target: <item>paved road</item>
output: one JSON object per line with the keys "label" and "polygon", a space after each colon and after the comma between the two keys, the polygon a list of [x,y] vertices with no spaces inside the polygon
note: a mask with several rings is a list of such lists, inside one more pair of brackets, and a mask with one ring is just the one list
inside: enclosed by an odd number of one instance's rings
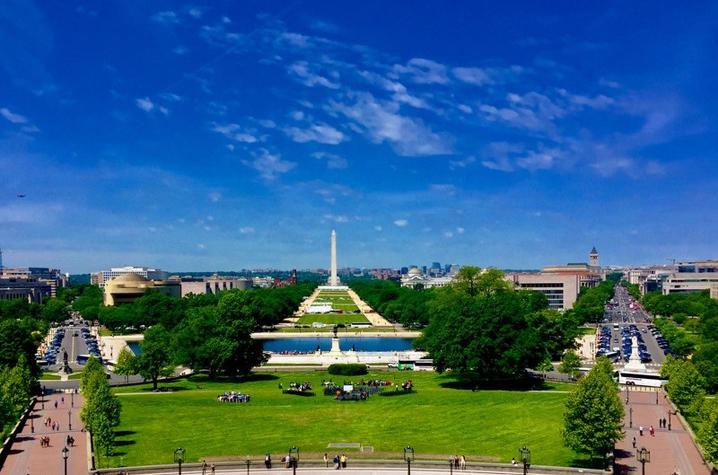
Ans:
{"label": "paved road", "polygon": [[[355,475],[371,475],[394,474],[398,475],[407,473],[406,467],[385,467],[370,468],[350,467],[337,471],[333,468],[315,468],[311,467],[305,468],[300,466],[296,472],[303,475],[326,475],[332,473],[349,473]],[[458,474],[483,474],[504,475],[513,473],[517,474],[522,472],[519,466],[514,467],[509,466],[501,470],[480,470],[469,467],[465,470],[454,470]],[[410,472],[425,475],[446,475],[450,474],[448,466],[444,469],[431,469],[419,468],[412,466]],[[263,467],[252,465],[249,473],[273,473],[292,474],[291,469],[273,467],[270,471]],[[219,468],[215,469],[217,474],[228,475],[245,475],[247,472],[246,468],[238,469]],[[183,467],[182,474],[197,475],[202,474],[201,469]],[[556,475],[557,471],[546,472],[536,469],[530,469],[529,475]],[[166,475],[171,472],[165,470],[156,472],[142,471],[142,475]],[[206,475],[210,475],[211,471],[207,470]]]}
{"label": "paved road", "polygon": [[[64,465],[62,450],[66,445],[66,437],[70,434],[75,440],[74,446],[70,447],[67,461],[68,467],[67,474],[74,475],[87,473],[87,448],[86,433],[81,431],[82,425],[79,415],[83,400],[80,395],[74,395],[74,407],[71,407],[71,399],[69,395],[59,394],[45,397],[44,409],[42,409],[42,400],[38,400],[32,417],[32,422],[28,420],[11,449],[10,454],[0,470],[0,475],[63,475]],[[59,430],[53,431],[51,427],[45,426],[44,422],[48,417],[59,422]],[[46,435],[50,436],[50,447],[41,447],[40,436]],[[69,417],[72,422],[72,431],[68,427]],[[61,397],[66,398],[63,403]],[[67,415],[70,410],[72,415]]]}
{"label": "paved road", "polygon": [[[626,412],[625,423],[626,437],[616,445],[616,462],[620,469],[617,473],[641,473],[641,465],[636,459],[636,450],[645,447],[650,451],[651,462],[646,465],[646,474],[671,474],[677,471],[682,475],[708,475],[710,471],[703,461],[697,448],[689,434],[676,417],[672,417],[671,430],[659,428],[658,419],[667,418],[670,407],[661,392],[656,405],[656,392],[631,392],[629,404],[625,404],[625,390],[621,395]],[[641,436],[638,429],[642,425],[645,429],[652,425],[656,428],[655,436],[651,437],[647,428]],[[629,408],[632,408],[632,427],[630,427],[630,419]],[[636,448],[633,448],[632,440],[636,437]]]}

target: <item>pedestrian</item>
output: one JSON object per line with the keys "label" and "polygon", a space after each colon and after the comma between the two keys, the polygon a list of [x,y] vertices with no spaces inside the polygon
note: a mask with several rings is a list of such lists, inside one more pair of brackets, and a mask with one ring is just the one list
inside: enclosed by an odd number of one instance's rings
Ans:
{"label": "pedestrian", "polygon": [[56,410],[58,407],[58,403],[56,399],[54,402],[54,406]]}
{"label": "pedestrian", "polygon": [[634,435],[632,442],[633,449],[634,448],[636,448],[637,443],[636,438]]}
{"label": "pedestrian", "polygon": [[466,459],[464,455],[461,455],[460,458],[460,468],[461,470],[465,470],[466,468]]}
{"label": "pedestrian", "polygon": [[643,426],[639,426],[639,436],[643,436]]}
{"label": "pedestrian", "polygon": [[325,468],[328,468],[328,462],[329,464],[328,455],[327,453],[324,453],[323,458],[323,460],[325,464]]}
{"label": "pedestrian", "polygon": [[64,396],[61,396],[61,402],[64,406]]}
{"label": "pedestrian", "polygon": [[215,465],[213,464],[211,464],[210,468],[211,474],[215,475]]}
{"label": "pedestrian", "polygon": [[265,466],[267,469],[271,469],[272,465],[271,458],[271,454],[267,453],[265,456]]}
{"label": "pedestrian", "polygon": [[206,475],[206,471],[208,467],[207,461],[203,459],[202,464],[202,475]]}
{"label": "pedestrian", "polygon": [[333,459],[333,462],[335,470],[338,470],[340,467],[339,461],[339,457],[336,453]]}
{"label": "pedestrian", "polygon": [[347,467],[347,463],[348,457],[344,454],[342,454],[340,458],[342,469],[346,469]]}
{"label": "pedestrian", "polygon": [[663,419],[663,427],[666,428],[667,426],[667,421],[664,417]]}
{"label": "pedestrian", "polygon": [[458,455],[454,455],[454,468],[458,469],[459,467],[459,459]]}
{"label": "pedestrian", "polygon": [[651,425],[649,431],[651,436],[654,437],[655,435],[655,430],[654,426]]}
{"label": "pedestrian", "polygon": [[516,459],[512,457],[511,463],[513,466],[517,465]]}

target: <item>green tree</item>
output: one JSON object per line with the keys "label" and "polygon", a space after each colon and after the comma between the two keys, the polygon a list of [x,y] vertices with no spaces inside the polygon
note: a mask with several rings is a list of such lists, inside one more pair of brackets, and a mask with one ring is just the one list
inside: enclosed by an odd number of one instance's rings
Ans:
{"label": "green tree", "polygon": [[580,359],[574,350],[570,350],[563,355],[559,369],[560,372],[569,375],[575,379],[578,374],[581,363]]}
{"label": "green tree", "polygon": [[36,382],[29,368],[24,354],[20,354],[16,366],[9,368],[5,368],[2,372],[0,392],[4,400],[11,412],[13,416],[18,416],[24,409],[28,403],[31,397],[34,383]]}
{"label": "green tree", "polygon": [[471,272],[468,279],[442,289],[431,302],[430,311],[433,316],[421,339],[417,344],[423,346],[430,352],[438,371],[451,369],[464,378],[475,380],[487,380],[510,379],[523,375],[526,368],[534,368],[544,360],[547,350],[537,331],[529,322],[531,307],[528,300],[523,297],[521,292],[511,290],[503,279],[497,279],[496,271],[490,271],[479,276]]}
{"label": "green tree", "polygon": [[117,363],[115,364],[114,371],[117,374],[125,376],[127,382],[130,375],[137,374],[137,363],[135,355],[125,346],[121,351],[117,358]]}
{"label": "green tree", "polygon": [[115,438],[115,432],[111,423],[103,414],[99,414],[94,423],[93,439],[95,443],[101,451],[104,456],[110,456],[114,454]]}
{"label": "green tree", "polygon": [[619,398],[616,383],[612,378],[610,362],[597,362],[595,367],[579,382],[568,398],[564,415],[564,427],[562,435],[566,446],[578,452],[589,454],[592,458],[603,457],[614,448],[616,441],[623,439],[622,422],[624,411]]}
{"label": "green tree", "polygon": [[701,445],[710,461],[714,462],[718,461],[718,404],[712,403],[707,415],[700,427],[699,433],[698,435]]}
{"label": "green tree", "polygon": [[675,367],[670,369],[667,391],[670,398],[684,413],[691,414],[694,405],[701,402],[705,396],[705,391],[706,383],[704,378],[697,370],[694,364],[690,361],[679,361]]}
{"label": "green tree", "polygon": [[60,322],[69,318],[69,309],[67,303],[64,301],[56,298],[52,298],[45,302],[41,314],[43,319],[48,322]]}
{"label": "green tree", "polygon": [[94,375],[99,374],[103,376],[101,377],[106,377],[103,367],[99,360],[93,357],[90,357],[84,367],[82,371],[81,376],[80,388],[82,392],[86,394],[91,392],[91,387],[92,379]]}
{"label": "green tree", "polygon": [[164,376],[168,376],[172,374],[173,369],[170,365],[171,361],[170,344],[170,335],[162,325],[159,324],[152,327],[145,332],[143,341],[140,346],[141,352],[136,361],[136,368],[139,374],[146,380],[152,380],[153,388],[156,391],[159,377]]}

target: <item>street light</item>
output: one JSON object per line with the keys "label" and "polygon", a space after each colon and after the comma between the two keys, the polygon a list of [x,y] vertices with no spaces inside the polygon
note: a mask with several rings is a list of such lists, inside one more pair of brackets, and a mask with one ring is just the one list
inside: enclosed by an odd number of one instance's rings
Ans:
{"label": "street light", "polygon": [[411,474],[410,468],[411,464],[411,462],[415,460],[415,453],[414,449],[410,446],[408,446],[403,449],[403,455],[404,459],[407,463],[407,475]]}
{"label": "street light", "polygon": [[642,475],[645,475],[645,465],[646,463],[650,463],[650,451],[643,447],[637,453],[637,459],[642,465]]}
{"label": "street light", "polygon": [[64,475],[67,475],[67,462],[69,454],[69,449],[65,446],[62,450],[62,455],[64,462]]}
{"label": "street light", "polygon": [[296,470],[298,465],[299,457],[299,449],[295,446],[294,446],[289,449],[289,460],[290,464],[293,469],[293,474],[296,475]]}
{"label": "street light", "polygon": [[669,409],[668,413],[669,417],[668,422],[668,430],[670,431],[672,426],[671,423],[671,416],[673,415],[677,415],[678,413],[678,411],[670,411]]}
{"label": "street light", "polygon": [[68,425],[69,429],[67,430],[71,431],[72,429],[72,424],[71,419],[72,411],[70,410],[68,410]]}
{"label": "street light", "polygon": [[174,452],[174,462],[178,464],[178,474],[181,475],[182,471],[182,464],[185,458],[185,449],[181,448],[177,448]]}
{"label": "street light", "polygon": [[523,447],[519,449],[520,460],[522,461],[523,467],[523,474],[526,475],[529,467],[530,467],[531,453],[529,449],[525,446],[523,446]]}
{"label": "street light", "polygon": [[631,406],[629,409],[629,428],[632,428],[632,416],[633,410]]}
{"label": "street light", "polygon": [[71,393],[71,407],[74,407],[74,399],[75,389],[73,389]]}
{"label": "street light", "polygon": [[626,385],[626,403],[627,405],[630,401],[630,389],[628,385]]}
{"label": "street light", "polygon": [[41,391],[41,398],[42,410],[44,410],[44,406],[45,400],[44,395],[45,397],[45,390],[44,385]]}
{"label": "street light", "polygon": [[245,461],[247,470],[247,475],[251,474],[250,473],[250,470],[251,460],[249,456],[248,454]]}

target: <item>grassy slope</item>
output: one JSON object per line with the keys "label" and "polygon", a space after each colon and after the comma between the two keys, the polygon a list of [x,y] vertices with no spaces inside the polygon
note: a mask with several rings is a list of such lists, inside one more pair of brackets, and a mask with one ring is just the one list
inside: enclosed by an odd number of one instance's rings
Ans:
{"label": "grassy slope", "polygon": [[297,323],[302,324],[309,325],[315,322],[319,322],[329,324],[350,324],[354,322],[367,322],[368,320],[366,317],[360,314],[349,315],[339,314],[307,314],[300,317]]}
{"label": "grassy slope", "polygon": [[[173,449],[180,446],[187,449],[188,460],[196,461],[204,457],[233,457],[270,452],[276,454],[285,453],[288,447],[296,444],[304,454],[325,452],[330,442],[357,442],[374,447],[376,452],[390,452],[398,458],[398,451],[407,444],[413,445],[419,454],[453,454],[480,455],[508,461],[524,443],[531,448],[534,464],[570,465],[578,463],[573,452],[563,447],[560,438],[565,392],[477,391],[441,387],[451,378],[430,373],[381,373],[376,376],[401,381],[407,378],[414,379],[417,393],[395,397],[374,396],[363,402],[339,402],[318,392],[315,398],[279,394],[279,381],[286,387],[290,381],[311,381],[318,390],[322,379],[330,379],[326,372],[307,373],[279,373],[275,375],[259,375],[255,381],[243,383],[216,383],[198,379],[171,383],[178,391],[167,394],[128,394],[121,397],[123,409],[116,456],[109,462],[116,466],[121,463],[132,465],[171,462]],[[215,397],[227,388],[252,394],[253,401],[248,404],[219,404]],[[142,387],[127,387],[116,390],[125,393],[142,392]],[[335,382],[344,382],[343,377],[334,377]],[[566,390],[563,385],[553,389]]]}

